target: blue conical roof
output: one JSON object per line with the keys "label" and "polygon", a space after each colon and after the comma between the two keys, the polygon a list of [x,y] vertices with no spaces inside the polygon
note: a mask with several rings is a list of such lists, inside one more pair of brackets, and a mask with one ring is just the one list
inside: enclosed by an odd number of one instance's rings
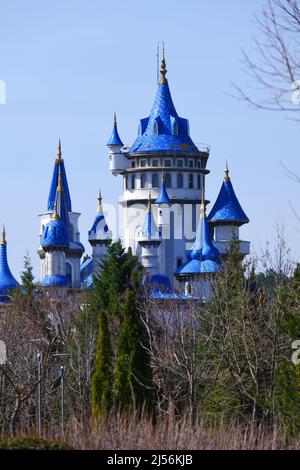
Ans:
{"label": "blue conical roof", "polygon": [[62,183],[65,197],[67,211],[71,212],[71,200],[70,195],[64,163],[64,160],[60,157],[62,157],[61,150],[61,144],[59,140],[57,160],[55,162],[53,174],[50,189],[48,200],[48,211],[53,211],[58,183],[59,173],[61,174]]}
{"label": "blue conical roof", "polygon": [[198,153],[199,151],[189,135],[189,124],[187,119],[179,117],[175,108],[171,95],[168,82],[165,77],[166,73],[164,57],[161,71],[162,77],[159,84],[154,102],[149,116],[140,121],[140,125],[139,134],[128,153],[139,153],[165,151],[187,153]]}
{"label": "blue conical roof", "polygon": [[242,208],[235,194],[231,181],[229,177],[229,172],[227,167],[226,167],[224,180],[220,191],[216,201],[208,217],[209,222],[216,224],[232,223],[234,224],[241,225],[249,222],[249,220]]}
{"label": "blue conical roof", "polygon": [[46,249],[53,248],[51,249],[59,248],[63,248],[67,249],[69,245],[69,240],[68,233],[65,223],[60,219],[56,220],[52,218],[46,225],[43,232],[42,236],[41,243],[42,248]]}
{"label": "blue conical roof", "polygon": [[145,219],[143,224],[138,233],[138,237],[146,239],[145,238],[149,240],[159,240],[159,233],[152,213],[152,209],[151,196],[149,193],[148,207]]}
{"label": "blue conical roof", "polygon": [[110,138],[108,142],[107,141],[107,146],[116,145],[123,146],[123,143],[120,138],[117,127],[116,114],[114,114],[114,123],[112,133]]}
{"label": "blue conical roof", "polygon": [[19,287],[19,284],[14,277],[11,272],[8,264],[7,255],[7,245],[5,237],[5,230],[3,226],[2,240],[0,246],[0,303],[9,301],[9,293],[15,289]]}
{"label": "blue conical roof", "polygon": [[162,179],[161,188],[160,186],[160,191],[159,195],[155,201],[155,204],[159,204],[159,205],[163,204],[167,204],[170,205],[171,203],[171,201],[168,195],[166,187],[164,181],[164,179]]}
{"label": "blue conical roof", "polygon": [[197,230],[195,242],[187,257],[187,261],[181,266],[178,269],[175,273],[177,275],[200,274],[218,272],[221,268],[220,253],[213,243],[211,237],[209,225],[205,213],[205,208],[204,197],[201,204],[201,209],[200,218]]}
{"label": "blue conical roof", "polygon": [[88,237],[91,242],[99,240],[99,241],[104,240],[109,240],[112,238],[111,233],[105,219],[105,216],[103,211],[102,202],[102,197],[101,192],[99,192],[97,212],[92,226],[88,233]]}

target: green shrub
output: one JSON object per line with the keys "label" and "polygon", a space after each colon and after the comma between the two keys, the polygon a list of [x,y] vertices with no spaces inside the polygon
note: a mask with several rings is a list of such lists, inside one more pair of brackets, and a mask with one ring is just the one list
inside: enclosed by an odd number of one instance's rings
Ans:
{"label": "green shrub", "polygon": [[73,448],[62,441],[58,441],[45,439],[35,437],[15,436],[17,437],[0,438],[0,449],[3,450],[70,450]]}

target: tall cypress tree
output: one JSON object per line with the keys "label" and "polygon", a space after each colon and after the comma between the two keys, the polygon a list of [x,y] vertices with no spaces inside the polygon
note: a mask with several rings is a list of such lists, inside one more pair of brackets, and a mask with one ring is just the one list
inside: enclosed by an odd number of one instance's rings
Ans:
{"label": "tall cypress tree", "polygon": [[33,282],[34,280],[33,269],[30,258],[28,253],[28,251],[24,257],[24,271],[21,272],[21,278],[22,284],[28,294],[31,295],[35,287]]}
{"label": "tall cypress tree", "polygon": [[124,307],[124,315],[120,333],[116,362],[114,381],[114,393],[116,405],[123,410],[131,406],[138,408],[144,406],[150,412],[153,402],[152,379],[152,373],[150,365],[150,357],[147,348],[147,336],[136,305],[136,293],[132,290],[128,292]]}
{"label": "tall cypress tree", "polygon": [[102,418],[106,417],[112,405],[112,387],[113,383],[112,378],[112,352],[109,328],[107,315],[105,311],[101,309],[100,313],[98,339],[94,374],[93,374],[92,378],[91,394],[92,400],[92,408],[94,416]]}

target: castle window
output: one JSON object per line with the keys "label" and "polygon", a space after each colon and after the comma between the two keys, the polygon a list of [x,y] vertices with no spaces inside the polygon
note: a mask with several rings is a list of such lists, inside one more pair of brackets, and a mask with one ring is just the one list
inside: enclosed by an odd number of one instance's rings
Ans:
{"label": "castle window", "polygon": [[197,163],[198,168],[201,168],[201,162],[200,159]]}
{"label": "castle window", "polygon": [[153,131],[154,135],[158,135],[158,126],[156,121],[154,121],[153,127]]}
{"label": "castle window", "polygon": [[177,166],[180,168],[184,167],[183,166],[183,161],[182,160],[178,160],[177,162]]}
{"label": "castle window", "polygon": [[189,295],[193,295],[193,288],[191,283],[187,282],[186,281],[185,288],[185,294],[191,296]]}
{"label": "castle window", "polygon": [[70,263],[66,262],[66,276],[70,283],[72,283],[72,267]]}
{"label": "castle window", "polygon": [[147,177],[146,179],[146,174],[143,173],[141,176],[141,188],[145,188],[146,187]]}
{"label": "castle window", "polygon": [[166,173],[165,176],[165,184],[167,188],[171,188],[172,184],[171,179],[171,175],[170,173]]}
{"label": "castle window", "polygon": [[133,160],[131,163],[131,168],[135,168],[135,163]]}
{"label": "castle window", "polygon": [[128,190],[128,176],[126,176],[125,179],[125,190]]}
{"label": "castle window", "polygon": [[143,160],[141,162],[141,167],[145,167],[146,166],[146,162],[147,161]]}
{"label": "castle window", "polygon": [[177,176],[177,187],[179,188],[183,188],[183,177],[182,173],[178,173]]}
{"label": "castle window", "polygon": [[194,185],[194,181],[193,174],[189,174],[188,179],[188,183],[189,189],[193,189]]}
{"label": "castle window", "polygon": [[152,166],[155,167],[159,166],[158,165],[158,160],[153,160],[152,162]]}
{"label": "castle window", "polygon": [[135,175],[132,175],[131,178],[131,189],[135,189]]}
{"label": "castle window", "polygon": [[171,160],[165,160],[165,167],[170,167],[171,165]]}
{"label": "castle window", "polygon": [[152,188],[154,188],[158,187],[158,175],[159,174],[155,173],[153,174],[152,175]]}
{"label": "castle window", "polygon": [[201,175],[197,175],[197,183],[198,189],[201,189]]}
{"label": "castle window", "polygon": [[177,258],[176,263],[176,269],[177,269],[181,266],[183,261],[182,258]]}
{"label": "castle window", "polygon": [[191,160],[189,160],[189,168],[192,168],[193,167],[193,163],[195,163]]}

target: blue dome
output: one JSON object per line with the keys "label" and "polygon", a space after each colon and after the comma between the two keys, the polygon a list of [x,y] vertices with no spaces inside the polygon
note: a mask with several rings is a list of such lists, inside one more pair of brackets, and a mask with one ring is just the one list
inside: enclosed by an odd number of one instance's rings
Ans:
{"label": "blue dome", "polygon": [[61,220],[57,220],[51,219],[47,224],[42,235],[41,244],[42,248],[69,248],[69,242],[68,231],[66,225]]}
{"label": "blue dome", "polygon": [[215,273],[218,271],[222,270],[222,266],[221,266],[220,262],[213,261],[208,259],[206,260],[193,259],[189,261],[188,261],[184,264],[177,270],[175,274],[178,275],[200,274],[211,273]]}
{"label": "blue dome", "polygon": [[231,223],[241,225],[249,222],[249,220],[242,208],[236,196],[230,179],[228,175],[228,169],[226,170],[227,174],[223,182],[220,192],[214,205],[208,217],[209,221],[214,224],[220,224]]}
{"label": "blue dome", "polygon": [[13,276],[10,270],[7,259],[7,247],[6,243],[1,243],[0,248],[0,303],[4,302],[8,302],[10,299],[8,294],[14,290],[19,287],[19,284]]}
{"label": "blue dome", "polygon": [[169,277],[165,275],[157,273],[146,278],[145,282],[146,286],[154,289],[166,292],[173,292],[173,290]]}
{"label": "blue dome", "polygon": [[67,287],[69,284],[69,280],[65,277],[67,276],[59,275],[47,275],[41,282],[41,286],[46,287]]}

